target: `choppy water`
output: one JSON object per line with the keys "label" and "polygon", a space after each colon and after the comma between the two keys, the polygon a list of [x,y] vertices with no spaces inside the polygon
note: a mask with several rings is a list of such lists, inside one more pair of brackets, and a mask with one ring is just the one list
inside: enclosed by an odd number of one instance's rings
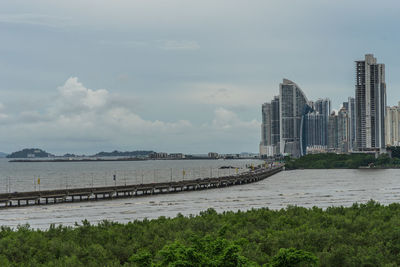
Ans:
{"label": "choppy water", "polygon": [[211,207],[220,212],[230,210],[245,210],[256,208],[267,207],[273,209],[280,209],[292,205],[308,207],[316,206],[324,208],[331,206],[351,206],[354,202],[363,203],[373,199],[383,204],[387,204],[400,201],[400,170],[389,170],[302,170],[281,172],[260,182],[244,185],[225,188],[165,195],[159,195],[125,199],[118,199],[109,201],[70,203],[55,205],[26,207],[0,210],[0,225],[6,225],[14,227],[19,224],[28,223],[35,228],[46,228],[52,223],[56,224],[71,225],[84,219],[88,219],[91,223],[96,223],[106,219],[121,222],[128,222],[136,219],[155,218],[162,216],[172,217],[180,213],[185,215],[196,214]]}
{"label": "choppy water", "polygon": [[[174,181],[180,181],[184,179],[194,179],[208,177],[217,177],[236,173],[236,169],[218,169],[222,166],[230,166],[238,168],[238,172],[242,172],[247,171],[246,165],[255,164],[262,164],[261,160],[163,160],[133,161],[63,162],[52,162],[12,163],[5,159],[0,159],[0,193],[12,192],[33,191],[39,190],[38,178],[40,181],[40,190],[53,189],[59,189],[83,187],[119,185]],[[112,178],[116,175],[116,181]]]}

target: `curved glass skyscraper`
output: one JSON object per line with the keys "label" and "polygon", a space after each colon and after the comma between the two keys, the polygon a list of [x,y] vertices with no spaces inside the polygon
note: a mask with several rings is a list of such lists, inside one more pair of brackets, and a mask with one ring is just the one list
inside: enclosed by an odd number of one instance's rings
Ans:
{"label": "curved glass skyscraper", "polygon": [[298,157],[305,154],[304,148],[302,145],[302,120],[303,116],[312,110],[304,93],[297,84],[287,79],[283,79],[283,81],[280,85],[280,92],[279,96],[280,100],[280,152],[283,154],[288,154],[294,157]]}

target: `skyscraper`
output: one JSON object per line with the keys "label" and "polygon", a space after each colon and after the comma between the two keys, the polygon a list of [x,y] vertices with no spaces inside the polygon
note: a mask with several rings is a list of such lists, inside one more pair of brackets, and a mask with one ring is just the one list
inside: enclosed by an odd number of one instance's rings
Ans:
{"label": "skyscraper", "polygon": [[347,109],[344,106],[339,110],[338,115],[337,126],[338,148],[338,152],[344,153],[348,152],[349,148],[349,114]]}
{"label": "skyscraper", "polygon": [[339,146],[338,135],[338,116],[335,112],[333,110],[329,117],[328,126],[328,149],[334,151],[336,151],[337,150]]}
{"label": "skyscraper", "polygon": [[261,142],[262,145],[267,146],[272,144],[271,137],[272,132],[271,129],[271,103],[267,103],[269,102],[262,104],[262,120],[261,131],[262,135]]}
{"label": "skyscraper", "polygon": [[279,97],[275,96],[271,103],[267,102],[262,105],[262,115],[261,134],[260,151],[260,155],[273,156],[279,153],[279,147],[278,149],[280,136],[279,117]]}
{"label": "skyscraper", "polygon": [[301,126],[303,115],[311,111],[311,107],[308,105],[308,101],[305,95],[298,85],[291,81],[283,78],[283,81],[280,85],[280,92],[279,96],[280,104],[280,153],[285,154],[289,154],[295,157],[298,157],[305,154],[304,148],[301,144]]}
{"label": "skyscraper", "polygon": [[355,106],[355,98],[351,97],[349,97],[348,100],[348,108],[349,128],[349,150],[353,150],[356,146],[356,125]]}
{"label": "skyscraper", "polygon": [[399,102],[399,106],[389,107],[386,108],[385,127],[385,144],[389,146],[399,146],[400,144],[400,104]]}
{"label": "skyscraper", "polygon": [[385,64],[377,64],[377,61],[372,54],[365,54],[365,60],[360,61],[356,61],[355,107],[356,127],[356,142],[357,150],[365,150],[376,149],[385,147],[385,123],[384,123],[386,103]]}
{"label": "skyscraper", "polygon": [[[271,141],[273,146],[279,147],[280,137],[280,107],[279,96],[275,96],[273,100],[271,102]],[[277,152],[279,155],[279,148]]]}
{"label": "skyscraper", "polygon": [[323,122],[321,126],[321,145],[323,146],[327,146],[328,142],[328,125],[329,117],[331,113],[331,103],[330,99],[326,98],[324,99],[318,99],[314,104],[314,108],[318,113],[322,115],[323,119]]}
{"label": "skyscraper", "polygon": [[306,143],[307,150],[309,148],[317,147],[322,150],[322,147],[326,147],[326,144],[324,144],[324,136],[327,131],[326,127],[324,130],[325,120],[325,116],[314,110],[314,111],[307,114],[305,116],[303,123],[303,135],[305,138],[304,140]]}

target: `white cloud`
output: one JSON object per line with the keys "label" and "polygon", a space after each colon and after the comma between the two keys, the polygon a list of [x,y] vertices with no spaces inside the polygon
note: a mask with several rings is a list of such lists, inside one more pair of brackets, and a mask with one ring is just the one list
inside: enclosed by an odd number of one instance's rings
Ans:
{"label": "white cloud", "polygon": [[109,46],[118,46],[131,48],[132,47],[141,47],[145,46],[149,44],[147,41],[129,40],[100,40],[99,43],[100,45]]}
{"label": "white cloud", "polygon": [[165,50],[196,50],[200,49],[200,45],[196,42],[195,41],[181,40],[168,40],[164,41],[161,41],[161,48]]}
{"label": "white cloud", "polygon": [[0,23],[23,24],[37,25],[41,26],[52,27],[56,27],[69,26],[73,25],[72,20],[68,18],[63,17],[59,17],[41,14],[24,13],[22,13],[17,14],[0,14]]}
{"label": "white cloud", "polygon": [[[93,90],[85,87],[76,77],[71,77],[57,90],[58,94],[53,103],[41,103],[41,106],[47,106],[42,113],[36,110],[22,110],[7,126],[7,135],[4,129],[0,135],[1,139],[11,142],[22,143],[29,141],[34,144],[39,141],[71,144],[75,146],[81,143],[104,143],[104,145],[115,144],[131,144],[138,147],[152,147],[152,142],[159,142],[174,135],[178,136],[191,129],[191,122],[184,120],[178,120],[174,122],[166,122],[158,120],[145,120],[126,105],[120,105],[119,97],[104,89]],[[0,103],[0,119],[2,119],[4,106]],[[11,131],[13,135],[9,135]]]}
{"label": "white cloud", "polygon": [[9,118],[9,116],[5,113],[3,113],[5,109],[5,108],[4,104],[0,103],[0,120],[4,120]]}
{"label": "white cloud", "polygon": [[[20,110],[18,114],[13,114],[12,119],[7,119],[7,124],[0,125],[0,140],[6,140],[10,144],[14,144],[18,147],[36,145],[57,154],[56,151],[86,153],[101,150],[122,148],[127,149],[137,148],[161,150],[171,152],[175,151],[199,153],[214,150],[223,151],[223,149],[233,143],[243,143],[247,145],[258,141],[259,127],[260,123],[255,120],[245,120],[232,110],[222,107],[215,108],[213,115],[205,124],[200,125],[193,124],[187,120],[178,119],[173,121],[151,120],[145,119],[134,111],[131,105],[118,100],[124,96],[118,96],[105,89],[88,89],[76,77],[72,77],[56,90],[57,94],[53,101],[41,103],[42,110]],[[0,120],[6,108],[0,103]],[[231,148],[230,152],[242,148],[236,146]],[[14,146],[10,151],[16,150]]]}
{"label": "white cloud", "polygon": [[89,89],[84,87],[82,83],[78,82],[78,78],[72,77],[66,81],[64,85],[58,88],[60,95],[60,103],[66,107],[75,109],[80,108],[95,109],[104,107],[109,97],[108,91],[104,89],[95,90]]}
{"label": "white cloud", "polygon": [[216,129],[230,130],[236,128],[236,129],[240,129],[246,131],[253,129],[259,128],[260,124],[261,123],[254,119],[250,121],[244,121],[239,118],[237,114],[230,110],[220,107],[216,109],[215,108],[214,114],[215,116],[212,122],[212,126]]}
{"label": "white cloud", "polygon": [[195,84],[188,84],[184,86],[185,90],[181,94],[185,99],[187,101],[218,106],[231,107],[253,107],[259,105],[272,98],[274,90],[265,88],[261,88],[257,86],[249,87],[240,86],[232,84],[216,83],[199,83]]}

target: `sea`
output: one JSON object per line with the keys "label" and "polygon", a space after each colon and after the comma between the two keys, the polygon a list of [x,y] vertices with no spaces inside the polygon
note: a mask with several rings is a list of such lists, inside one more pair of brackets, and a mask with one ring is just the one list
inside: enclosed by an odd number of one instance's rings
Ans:
{"label": "sea", "polygon": [[[276,210],[291,206],[313,207],[350,206],[354,203],[364,203],[372,199],[386,205],[395,202],[400,202],[400,169],[363,169],[355,170],[337,169],[335,170],[305,170],[283,171],[259,182],[231,187],[178,193],[97,201],[68,203],[0,209],[0,226],[16,227],[27,224],[33,229],[47,229],[51,224],[69,226],[79,225],[85,219],[94,224],[107,220],[125,223],[136,220],[153,219],[163,216],[174,217],[178,215],[195,215],[202,211],[212,208],[219,212],[255,209],[264,207]],[[71,162],[11,163],[2,159],[0,163],[0,192],[7,192],[39,190],[36,178],[40,177],[40,190],[70,187],[81,187],[95,185],[129,184],[145,182],[179,180],[231,174],[237,170],[246,171],[249,165],[263,163],[258,160],[160,160],[133,162]],[[228,169],[219,169],[223,166],[235,167]],[[111,178],[116,174],[116,182]]]}

